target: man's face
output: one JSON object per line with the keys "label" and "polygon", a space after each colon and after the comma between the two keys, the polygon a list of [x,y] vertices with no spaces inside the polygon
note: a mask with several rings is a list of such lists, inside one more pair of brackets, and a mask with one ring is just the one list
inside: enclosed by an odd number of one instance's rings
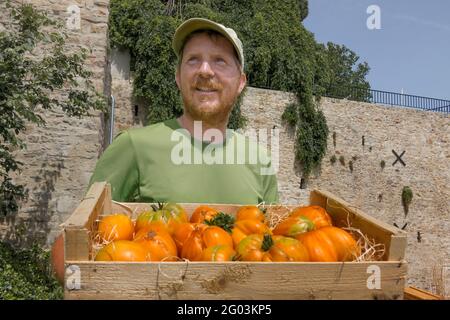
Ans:
{"label": "man's face", "polygon": [[227,120],[236,99],[242,91],[245,85],[246,79],[245,75],[240,71],[237,59],[235,55],[233,45],[225,38],[221,36],[214,36],[212,37],[205,33],[200,33],[195,35],[186,43],[184,47],[182,60],[176,74],[176,81],[181,93],[184,104],[185,112],[189,114],[193,120],[200,120],[212,123],[220,123]]}

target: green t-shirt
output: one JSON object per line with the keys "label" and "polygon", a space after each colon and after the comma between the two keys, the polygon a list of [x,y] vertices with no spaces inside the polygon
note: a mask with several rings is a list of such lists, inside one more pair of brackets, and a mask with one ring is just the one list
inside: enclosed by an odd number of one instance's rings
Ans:
{"label": "green t-shirt", "polygon": [[[111,184],[112,198],[117,201],[142,202],[213,203],[238,204],[279,203],[276,174],[271,169],[271,163],[266,150],[250,139],[234,131],[227,131],[227,135],[223,144],[205,143],[191,137],[187,130],[181,128],[176,118],[167,121],[140,128],[133,128],[119,134],[98,160],[95,170],[88,185],[98,181],[106,181]],[[255,150],[261,153],[255,162]]]}

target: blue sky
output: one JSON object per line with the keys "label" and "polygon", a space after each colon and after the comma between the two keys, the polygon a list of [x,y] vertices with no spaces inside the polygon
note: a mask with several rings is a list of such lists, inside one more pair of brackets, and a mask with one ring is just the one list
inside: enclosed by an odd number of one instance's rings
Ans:
{"label": "blue sky", "polygon": [[[367,77],[373,89],[398,92],[403,89],[405,94],[410,94],[450,100],[450,0],[345,0],[309,0],[309,15],[303,22],[304,26],[315,35],[317,41],[323,43],[330,41],[339,44],[343,44],[355,52],[360,57],[360,61],[367,61],[371,69]],[[372,15],[367,13],[367,8],[371,5],[377,5],[380,9],[381,29],[369,30],[366,21]]]}

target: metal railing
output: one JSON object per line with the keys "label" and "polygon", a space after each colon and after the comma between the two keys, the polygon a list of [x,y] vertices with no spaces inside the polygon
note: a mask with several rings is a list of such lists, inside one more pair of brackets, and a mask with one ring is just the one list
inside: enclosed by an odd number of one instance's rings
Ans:
{"label": "metal railing", "polygon": [[450,113],[450,100],[439,99],[427,97],[405,94],[377,90],[357,87],[329,87],[322,95],[327,97],[360,101],[378,104],[414,108],[423,110],[446,113]]}

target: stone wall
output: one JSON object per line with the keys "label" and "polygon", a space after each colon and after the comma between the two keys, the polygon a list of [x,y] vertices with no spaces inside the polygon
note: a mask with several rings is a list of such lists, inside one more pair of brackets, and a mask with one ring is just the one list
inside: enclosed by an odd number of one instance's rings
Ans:
{"label": "stone wall", "polygon": [[[280,129],[280,169],[278,174],[281,202],[289,204],[307,203],[310,191],[315,188],[329,191],[374,217],[392,225],[396,224],[400,227],[404,227],[408,234],[408,242],[406,258],[409,263],[409,284],[434,290],[443,281],[450,281],[433,276],[443,264],[450,265],[450,158],[450,116],[442,114],[395,107],[389,107],[343,100],[322,98],[321,107],[326,117],[330,132],[328,140],[328,150],[320,168],[311,178],[304,189],[300,189],[300,181],[301,175],[294,164],[294,137],[292,131],[281,124],[281,115],[285,106],[294,98],[291,94],[275,91],[249,88],[244,100],[243,112],[252,127],[270,129],[276,126]],[[401,194],[404,186],[409,186],[413,192],[413,199],[406,216],[402,205]],[[402,156],[405,166],[398,160],[393,151]],[[334,164],[330,160],[333,155],[338,159]],[[342,156],[344,160],[345,166],[338,160]],[[352,161],[353,171],[350,170],[349,161]],[[380,166],[383,160],[386,167]],[[335,135],[335,146],[332,140]]]}
{"label": "stone wall", "polygon": [[[146,112],[142,102],[137,101],[133,97],[133,80],[130,74],[130,57],[127,50],[112,49],[111,54],[111,76],[112,80],[111,85],[111,93],[114,98],[114,123],[112,135],[113,138],[121,131],[131,127],[142,126],[146,123]],[[111,132],[107,133],[111,136]]]}
{"label": "stone wall", "polygon": [[[21,205],[18,215],[0,219],[0,237],[18,244],[37,243],[51,243],[59,230],[59,225],[65,221],[81,200],[96,162],[104,146],[103,138],[105,125],[102,115],[96,112],[90,117],[81,119],[69,118],[60,110],[42,112],[47,125],[44,129],[29,125],[23,137],[28,147],[17,155],[18,160],[24,163],[22,173],[16,178],[17,182],[25,184],[29,193],[28,200]],[[109,0],[33,0],[24,2],[33,4],[37,8],[45,11],[52,17],[61,21],[66,25],[68,19],[72,19],[74,15],[68,7],[76,4],[80,10],[80,29],[67,29],[68,36],[66,52],[77,52],[81,47],[89,50],[86,67],[94,73],[92,79],[97,90],[109,97],[110,81],[107,53],[108,44],[107,37],[108,7]],[[0,21],[6,21],[7,17],[0,12]]]}

